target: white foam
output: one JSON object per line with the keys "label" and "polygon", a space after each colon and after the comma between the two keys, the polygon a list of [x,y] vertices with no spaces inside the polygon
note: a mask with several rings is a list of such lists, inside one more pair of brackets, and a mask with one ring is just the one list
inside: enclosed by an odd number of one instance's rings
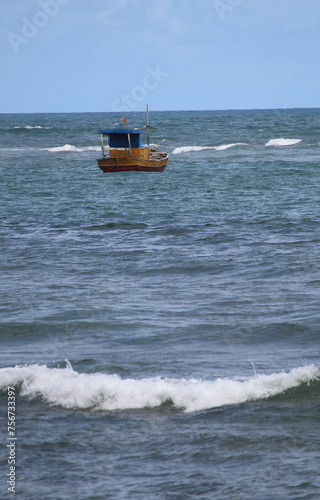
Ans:
{"label": "white foam", "polygon": [[29,130],[34,129],[49,129],[50,127],[34,126],[33,126],[28,125],[23,127],[17,126],[13,127],[16,129],[31,129]]}
{"label": "white foam", "polygon": [[231,144],[227,144],[218,146],[186,146],[178,147],[173,150],[173,154],[178,154],[192,152],[196,152],[206,150],[218,150],[216,151],[229,149],[229,148],[241,145],[247,145],[244,143],[229,143]]}
{"label": "white foam", "polygon": [[246,143],[232,143],[230,144],[229,144],[218,146],[214,149],[219,150],[224,150],[228,149],[232,147],[243,145],[246,145]]}
{"label": "white foam", "polygon": [[81,147],[80,148],[69,144],[66,144],[63,146],[49,148],[45,148],[46,151],[53,152],[75,152],[94,151],[101,151],[101,147],[97,146]]}
{"label": "white foam", "polygon": [[52,405],[58,405],[68,409],[106,410],[134,409],[159,406],[167,401],[171,401],[176,408],[183,408],[187,412],[199,411],[222,406],[238,404],[260,399],[268,398],[304,383],[319,379],[320,375],[320,369],[314,365],[305,366],[294,369],[287,373],[283,372],[269,375],[260,375],[246,379],[222,379],[210,380],[155,378],[133,379],[123,379],[119,376],[100,373],[89,374],[75,372],[68,361],[66,368],[50,368],[38,365],[18,366],[0,369],[0,389],[4,390],[8,386],[16,386],[21,384],[21,395],[31,399],[39,396],[46,402]]}
{"label": "white foam", "polygon": [[281,138],[277,139],[272,139],[268,141],[265,145],[266,146],[276,146],[274,147],[283,146],[288,146],[297,144],[301,142],[303,140],[301,139],[290,139]]}
{"label": "white foam", "polygon": [[192,146],[185,146],[183,147],[176,147],[173,151],[172,153],[174,154],[178,154],[190,152],[200,151],[208,149],[215,149],[214,147],[210,147]]}

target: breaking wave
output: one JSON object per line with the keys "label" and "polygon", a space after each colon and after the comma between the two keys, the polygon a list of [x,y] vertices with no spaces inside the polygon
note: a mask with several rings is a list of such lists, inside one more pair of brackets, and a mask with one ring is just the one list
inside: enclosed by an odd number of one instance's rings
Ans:
{"label": "breaking wave", "polygon": [[301,139],[288,139],[281,138],[277,139],[272,139],[268,141],[265,145],[266,146],[276,146],[274,147],[283,146],[288,146],[297,144],[301,142],[303,140]]}
{"label": "breaking wave", "polygon": [[30,130],[35,129],[50,129],[51,127],[34,126],[26,125],[28,126],[19,127],[21,126],[16,126],[13,128],[18,129],[26,129]]}
{"label": "breaking wave", "polygon": [[31,399],[39,397],[45,402],[51,405],[57,405],[67,409],[78,409],[96,411],[106,411],[130,409],[155,408],[169,402],[177,408],[182,409],[186,412],[192,412],[268,398],[282,393],[290,389],[320,379],[320,369],[314,365],[299,367],[287,372],[275,373],[268,375],[257,375],[251,378],[241,379],[219,378],[214,380],[180,379],[163,378],[159,377],[139,379],[124,379],[119,376],[100,373],[89,374],[76,372],[72,368],[70,363],[66,359],[66,368],[49,368],[44,365],[17,366],[0,369],[0,389],[4,390],[9,386],[20,386],[20,395]]}
{"label": "breaking wave", "polygon": [[213,147],[205,146],[188,146],[178,147],[173,150],[173,154],[177,154],[207,150],[217,150],[217,151],[229,149],[229,148],[242,145],[246,145],[246,143],[229,143],[231,144],[227,144],[218,146],[211,146]]}
{"label": "breaking wave", "polygon": [[74,146],[69,144],[65,144],[64,146],[48,148],[45,148],[46,151],[53,152],[75,152],[94,151],[101,151],[101,147],[97,146],[79,147]]}

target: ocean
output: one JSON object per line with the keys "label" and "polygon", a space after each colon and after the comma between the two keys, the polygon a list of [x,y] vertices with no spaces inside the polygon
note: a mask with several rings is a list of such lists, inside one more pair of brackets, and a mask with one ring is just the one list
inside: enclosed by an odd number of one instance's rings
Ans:
{"label": "ocean", "polygon": [[[1,441],[0,498],[102,500],[214,499],[229,500],[320,499],[320,198],[320,109],[281,109],[277,110],[150,112],[151,141],[171,155],[164,173],[123,172],[104,174],[96,165],[101,153],[97,129],[121,127],[121,113],[0,114],[1,285],[0,430]],[[125,113],[130,129],[145,125],[144,112]]]}

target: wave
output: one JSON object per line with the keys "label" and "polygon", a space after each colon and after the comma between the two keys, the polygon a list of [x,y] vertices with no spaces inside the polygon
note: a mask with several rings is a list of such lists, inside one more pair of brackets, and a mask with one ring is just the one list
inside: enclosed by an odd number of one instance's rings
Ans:
{"label": "wave", "polygon": [[117,375],[111,375],[100,373],[88,374],[75,372],[70,364],[66,359],[66,368],[50,368],[44,365],[17,366],[0,369],[0,389],[5,391],[8,386],[20,387],[20,395],[31,399],[39,397],[45,402],[51,405],[57,405],[67,409],[78,409],[96,411],[108,411],[130,409],[155,408],[167,403],[187,412],[206,410],[227,405],[234,405],[275,396],[288,390],[319,379],[320,375],[320,369],[314,365],[299,367],[288,372],[274,373],[270,375],[256,375],[250,378],[242,379],[219,378],[215,380],[179,379],[162,378],[124,379]]}
{"label": "wave", "polygon": [[51,127],[34,126],[26,125],[28,126],[22,126],[24,127],[19,126],[15,126],[14,129],[30,129],[28,130],[35,129],[50,129]]}
{"label": "wave", "polygon": [[190,152],[194,152],[206,150],[217,150],[217,151],[229,149],[229,148],[242,145],[246,145],[246,143],[229,143],[231,144],[227,144],[218,146],[187,146],[177,147],[173,150],[173,154],[178,154]]}
{"label": "wave", "polygon": [[189,152],[193,152],[211,149],[211,150],[216,148],[212,147],[209,147],[193,146],[187,146],[183,147],[177,147],[174,149],[172,153],[175,154],[179,154]]}
{"label": "wave", "polygon": [[281,138],[277,139],[272,139],[268,141],[265,145],[266,146],[276,146],[274,147],[283,146],[288,146],[297,144],[301,142],[303,140],[301,139],[288,139]]}
{"label": "wave", "polygon": [[101,151],[101,147],[99,146],[78,147],[69,144],[66,144],[63,146],[49,148],[45,148],[46,151],[53,152],[75,152],[94,151]]}

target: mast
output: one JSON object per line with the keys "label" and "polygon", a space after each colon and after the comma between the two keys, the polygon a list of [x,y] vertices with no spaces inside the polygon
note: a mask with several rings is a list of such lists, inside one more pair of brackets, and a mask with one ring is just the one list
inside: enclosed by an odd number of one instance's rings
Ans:
{"label": "mast", "polygon": [[148,103],[146,106],[146,121],[147,137],[147,144],[149,148],[150,137],[149,139],[149,129],[148,112],[149,112]]}
{"label": "mast", "polygon": [[149,161],[150,154],[150,150],[149,145],[150,141],[149,130],[149,123],[148,116],[149,108],[147,103],[146,108],[146,121],[147,137],[148,154],[148,159]]}

